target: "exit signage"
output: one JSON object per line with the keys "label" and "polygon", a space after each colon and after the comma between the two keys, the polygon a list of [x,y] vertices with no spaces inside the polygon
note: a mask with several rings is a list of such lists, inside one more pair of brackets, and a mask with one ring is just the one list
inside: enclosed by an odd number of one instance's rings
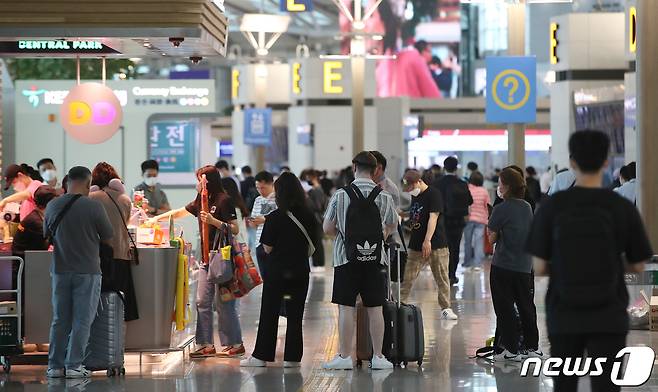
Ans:
{"label": "exit signage", "polygon": [[313,5],[312,0],[280,0],[280,10],[283,12],[294,12],[292,13],[301,12],[308,12],[313,10]]}
{"label": "exit signage", "polygon": [[17,41],[0,41],[0,53],[5,54],[100,54],[115,54],[119,52],[105,45],[101,42],[96,40],[21,40]]}

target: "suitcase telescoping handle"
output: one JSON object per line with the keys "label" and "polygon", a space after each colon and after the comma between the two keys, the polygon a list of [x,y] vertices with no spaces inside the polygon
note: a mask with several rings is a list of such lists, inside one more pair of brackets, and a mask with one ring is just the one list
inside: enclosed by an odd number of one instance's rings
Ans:
{"label": "suitcase telescoping handle", "polygon": [[[400,257],[401,251],[400,247],[397,243],[389,248],[389,252],[394,249],[396,253],[397,269],[398,274],[397,275],[398,279],[397,286],[397,297],[396,304],[399,309],[401,305],[401,275],[400,277],[401,269]],[[392,301],[392,287],[391,266],[389,261],[387,270],[388,284],[388,299]]]}

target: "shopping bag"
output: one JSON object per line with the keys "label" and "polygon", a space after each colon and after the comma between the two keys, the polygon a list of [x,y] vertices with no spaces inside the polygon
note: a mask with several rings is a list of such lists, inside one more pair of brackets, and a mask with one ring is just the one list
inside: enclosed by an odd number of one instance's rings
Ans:
{"label": "shopping bag", "polygon": [[234,276],[238,284],[242,296],[247,294],[256,287],[262,283],[260,276],[251,258],[247,244],[242,244],[234,241],[233,249],[235,249],[234,258],[235,271]]}
{"label": "shopping bag", "polygon": [[234,276],[234,263],[231,251],[232,247],[231,243],[232,239],[231,233],[226,224],[221,227],[223,228],[218,229],[215,238],[213,249],[210,253],[210,259],[207,279],[211,283],[221,285],[230,282]]}

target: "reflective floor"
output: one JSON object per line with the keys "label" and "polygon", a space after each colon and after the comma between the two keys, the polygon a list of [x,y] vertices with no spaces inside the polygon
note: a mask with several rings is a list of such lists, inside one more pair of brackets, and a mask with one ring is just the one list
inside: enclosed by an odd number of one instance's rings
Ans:
{"label": "reflective floor", "polygon": [[[460,274],[463,280],[453,290],[454,307],[460,321],[441,321],[436,303],[435,286],[429,270],[423,271],[415,285],[410,302],[419,304],[423,311],[426,344],[425,361],[421,370],[415,364],[406,369],[373,372],[367,369],[351,371],[328,372],[320,369],[320,363],[333,356],[337,348],[337,308],[330,304],[332,282],[331,269],[323,274],[313,274],[304,323],[305,352],[302,369],[289,370],[281,368],[284,328],[280,326],[278,362],[265,369],[240,369],[238,360],[209,359],[195,362],[183,361],[181,354],[170,354],[163,365],[138,367],[135,357],[128,357],[128,375],[122,379],[108,379],[101,372],[89,381],[45,380],[45,367],[15,365],[10,376],[0,375],[0,390],[15,391],[238,391],[270,392],[283,391],[498,391],[552,391],[552,381],[548,378],[520,378],[520,365],[496,365],[468,358],[492,335],[495,323],[488,284],[488,272]],[[257,326],[260,292],[256,290],[241,302],[242,326],[248,351],[253,348]],[[545,333],[543,297],[545,293],[546,279],[538,279],[536,304],[538,309],[542,348],[549,349]],[[658,332],[632,331],[629,337],[630,344],[650,344],[655,350],[658,345]],[[658,376],[654,375],[648,384],[633,391],[658,391]],[[589,391],[589,383],[585,378],[581,383],[580,391]]]}

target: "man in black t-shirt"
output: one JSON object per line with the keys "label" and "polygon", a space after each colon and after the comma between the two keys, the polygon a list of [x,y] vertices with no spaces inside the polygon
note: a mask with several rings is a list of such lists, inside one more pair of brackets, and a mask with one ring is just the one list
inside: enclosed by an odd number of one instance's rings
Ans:
{"label": "man in black t-shirt", "polygon": [[442,310],[441,318],[455,321],[457,317],[451,308],[450,295],[449,264],[449,253],[445,230],[443,223],[443,200],[439,190],[428,186],[421,178],[421,174],[415,170],[408,170],[403,179],[404,191],[412,196],[410,212],[411,230],[408,258],[403,282],[401,288],[401,301],[406,300],[416,278],[423,267],[429,263],[438,287],[438,302]]}
{"label": "man in black t-shirt", "polygon": [[[586,130],[574,133],[569,142],[572,169],[576,176],[575,186],[565,191],[554,193],[538,210],[528,239],[527,250],[534,258],[536,275],[546,275],[550,277],[546,300],[546,318],[552,356],[560,358],[581,358],[587,352],[593,363],[595,358],[607,358],[603,368],[603,376],[591,377],[592,391],[618,391],[619,387],[612,384],[610,374],[617,353],[625,347],[628,328],[627,308],[629,299],[624,280],[624,271],[637,273],[643,271],[645,262],[651,258],[653,253],[640,216],[634,205],[612,191],[602,188],[603,171],[606,166],[610,142],[608,136],[602,132]],[[576,391],[578,377],[561,375],[555,378],[555,391]]]}

